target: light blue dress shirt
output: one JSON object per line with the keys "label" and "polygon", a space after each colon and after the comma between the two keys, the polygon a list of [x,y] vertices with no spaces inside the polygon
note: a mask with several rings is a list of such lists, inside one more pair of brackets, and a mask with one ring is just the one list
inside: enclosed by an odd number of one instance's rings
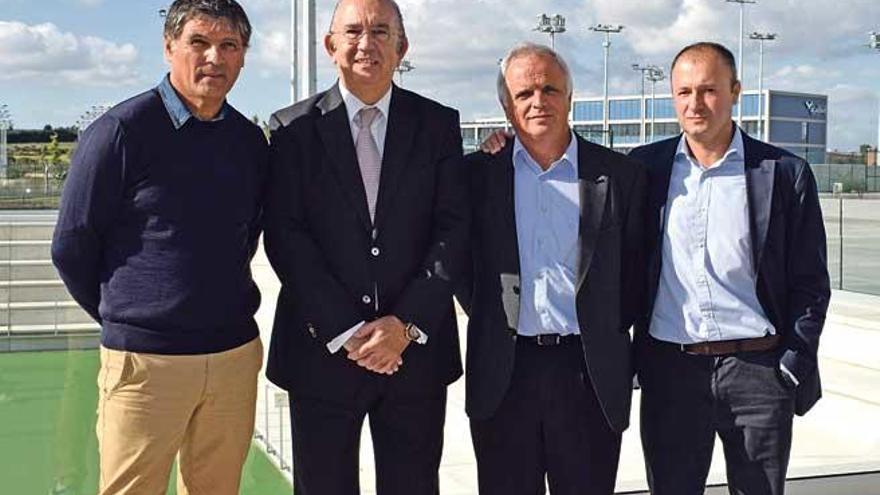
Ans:
{"label": "light blue dress shirt", "polygon": [[[161,99],[171,119],[175,129],[180,129],[193,115],[189,109],[180,98],[170,82],[170,75],[166,75],[162,80],[158,86],[158,90]],[[210,121],[219,121],[224,119],[228,111],[228,104],[225,100],[217,115]]]}
{"label": "light blue dress shirt", "polygon": [[749,216],[742,135],[737,127],[730,146],[721,160],[704,169],[693,157],[683,135],[673,162],[665,212],[662,246],[662,267],[649,333],[659,340],[680,344],[762,337],[776,332],[758,301]]}
{"label": "light blue dress shirt", "polygon": [[520,265],[521,288],[518,333],[529,336],[550,333],[565,335],[579,333],[575,299],[575,288],[579,254],[578,243],[578,229],[580,214],[577,160],[577,141],[572,133],[570,143],[564,154],[544,172],[516,137],[513,152],[515,214]]}

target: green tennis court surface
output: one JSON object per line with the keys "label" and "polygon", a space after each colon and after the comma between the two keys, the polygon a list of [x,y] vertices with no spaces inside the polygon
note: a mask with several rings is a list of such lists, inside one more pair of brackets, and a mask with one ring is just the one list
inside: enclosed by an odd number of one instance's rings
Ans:
{"label": "green tennis court surface", "polygon": [[[63,479],[72,489],[63,493],[67,495],[93,495],[97,489],[97,442],[94,431],[97,390],[95,382],[99,359],[97,351],[0,353],[0,493],[12,495],[41,495],[50,493],[56,480]],[[252,446],[243,474],[241,494],[290,495],[290,485],[257,447]],[[168,493],[175,494],[173,478]]]}

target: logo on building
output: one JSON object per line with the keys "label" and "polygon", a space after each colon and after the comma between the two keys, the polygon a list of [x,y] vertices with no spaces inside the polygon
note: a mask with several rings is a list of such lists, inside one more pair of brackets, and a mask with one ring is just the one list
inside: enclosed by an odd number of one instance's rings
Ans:
{"label": "logo on building", "polygon": [[816,102],[812,100],[806,100],[804,104],[811,117],[820,116],[825,116],[827,113],[827,109],[826,105]]}

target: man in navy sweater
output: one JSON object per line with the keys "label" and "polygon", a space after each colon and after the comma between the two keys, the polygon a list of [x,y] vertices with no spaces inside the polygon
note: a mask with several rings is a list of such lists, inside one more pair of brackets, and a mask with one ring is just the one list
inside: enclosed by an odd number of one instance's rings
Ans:
{"label": "man in navy sweater", "polygon": [[100,494],[164,493],[173,461],[178,454],[178,493],[237,494],[242,464],[246,458],[254,423],[257,375],[262,362],[262,348],[253,316],[259,304],[259,293],[248,268],[260,234],[260,196],[268,148],[262,131],[229,105],[225,99],[242,68],[251,30],[247,16],[236,0],[176,0],[168,11],[164,29],[164,51],[171,71],[157,87],[116,106],[86,129],[75,154],[64,191],[52,248],[53,261],[74,299],[102,325],[97,433],[100,451]]}

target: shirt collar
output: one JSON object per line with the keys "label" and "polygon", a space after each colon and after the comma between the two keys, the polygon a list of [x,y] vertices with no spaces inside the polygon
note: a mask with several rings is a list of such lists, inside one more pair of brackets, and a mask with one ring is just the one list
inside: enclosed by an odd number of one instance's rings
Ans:
{"label": "shirt collar", "polygon": [[577,139],[573,131],[571,131],[571,138],[568,146],[560,158],[554,161],[548,169],[544,171],[531,156],[520,140],[518,136],[514,137],[513,158],[514,167],[520,161],[530,166],[536,173],[540,174],[549,172],[559,168],[569,171],[570,174],[576,172],[577,168],[575,164],[577,163],[578,149]]}
{"label": "shirt collar", "polygon": [[[740,161],[744,161],[743,143],[743,139],[740,128],[734,124],[733,138],[728,148],[720,160],[710,168],[714,168],[723,165],[728,162],[731,157],[737,158]],[[696,160],[693,156],[687,144],[685,133],[681,135],[676,152],[676,156],[682,156],[686,157],[696,164]]]}
{"label": "shirt collar", "polygon": [[345,87],[341,80],[339,83],[339,89],[346,108],[347,113],[350,125],[353,121],[361,109],[367,107],[373,107],[379,110],[381,115],[387,118],[389,111],[393,85],[389,87],[385,94],[373,105],[368,105],[362,101]]}
{"label": "shirt collar", "polygon": [[[180,98],[170,82],[170,75],[166,75],[162,80],[158,86],[158,92],[176,130],[180,129],[193,115],[189,109]],[[225,100],[218,114],[218,115],[210,121],[218,121],[222,120],[226,117],[228,109],[228,105]]]}

